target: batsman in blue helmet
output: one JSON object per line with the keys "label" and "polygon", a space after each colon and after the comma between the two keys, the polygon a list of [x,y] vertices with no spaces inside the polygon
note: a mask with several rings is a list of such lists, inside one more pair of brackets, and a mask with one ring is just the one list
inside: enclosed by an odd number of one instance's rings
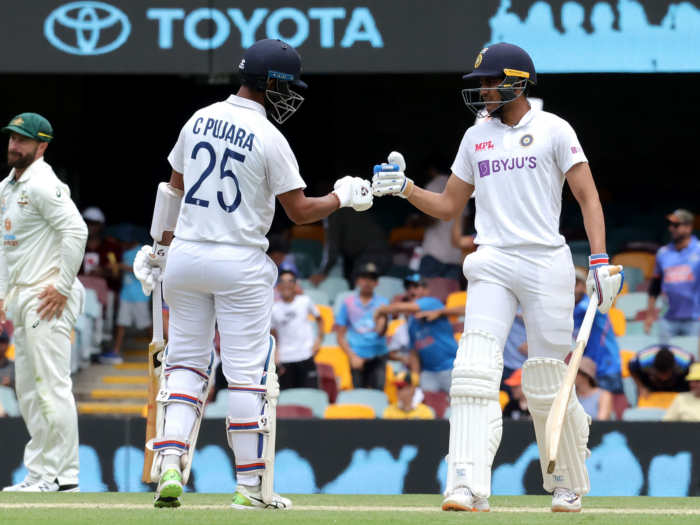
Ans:
{"label": "batsman in blue helmet", "polygon": [[473,70],[462,78],[472,84],[461,92],[467,107],[481,119],[464,133],[447,185],[440,194],[417,187],[406,175],[406,163],[401,153],[391,152],[387,163],[375,166],[372,186],[375,197],[392,195],[404,198],[425,213],[446,221],[458,216],[473,193],[476,199],[476,251],[465,258],[462,269],[469,283],[464,329],[452,370],[450,393],[451,406],[448,472],[442,510],[489,511],[492,463],[500,442],[502,430],[499,389],[503,366],[503,349],[519,303],[522,308],[528,339],[529,357],[523,366],[522,385],[532,417],[540,450],[544,490],[552,493],[552,512],[578,512],[590,485],[586,465],[589,419],[575,395],[571,396],[564,423],[556,467],[552,474],[547,473],[545,425],[547,417],[568,368],[564,361],[572,342],[575,277],[571,253],[559,229],[563,185],[567,181],[580,206],[591,251],[586,291],[605,314],[622,287],[622,277],[610,263],[606,253],[604,217],[598,194],[584,151],[571,125],[557,115],[533,108],[525,95],[538,80],[534,64],[527,52],[514,44],[495,43],[480,50],[475,59]]}

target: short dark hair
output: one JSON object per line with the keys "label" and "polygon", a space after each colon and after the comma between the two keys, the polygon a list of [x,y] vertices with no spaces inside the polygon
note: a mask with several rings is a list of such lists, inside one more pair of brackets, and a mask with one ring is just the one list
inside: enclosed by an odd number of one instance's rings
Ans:
{"label": "short dark hair", "polygon": [[662,372],[666,372],[672,370],[675,364],[675,359],[674,355],[668,346],[662,346],[658,351],[654,359],[653,366],[657,371]]}
{"label": "short dark hair", "polygon": [[285,274],[290,275],[291,275],[294,280],[298,279],[297,278],[297,276],[295,272],[291,270],[287,269],[283,269],[285,270],[281,270],[278,275],[278,280],[282,278]]}

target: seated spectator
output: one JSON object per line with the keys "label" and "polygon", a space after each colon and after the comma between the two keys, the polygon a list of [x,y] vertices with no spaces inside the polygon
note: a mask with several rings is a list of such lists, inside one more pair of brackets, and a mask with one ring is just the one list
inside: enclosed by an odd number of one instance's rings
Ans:
{"label": "seated spectator", "polygon": [[383,390],[386,373],[385,369],[388,356],[388,350],[384,334],[386,330],[386,318],[381,318],[375,324],[374,313],[378,307],[388,304],[387,299],[373,293],[378,283],[377,266],[372,262],[361,267],[356,278],[356,292],[346,297],[340,307],[336,319],[336,325],[338,344],[348,356],[352,372],[353,384],[355,388],[373,388]]}
{"label": "seated spectator", "polygon": [[637,385],[640,397],[645,397],[651,392],[659,391],[682,392],[688,392],[689,386],[686,378],[690,366],[694,361],[694,356],[681,348],[665,345],[660,346],[656,345],[640,350],[629,363],[629,370]]}
{"label": "seated spectator", "polygon": [[663,419],[665,421],[675,421],[700,422],[700,363],[695,363],[691,365],[689,374],[684,378],[688,381],[690,391],[678,394],[666,412]]}
{"label": "seated spectator", "polygon": [[128,249],[124,252],[123,262],[118,266],[123,273],[122,280],[113,351],[102,354],[99,358],[101,364],[118,364],[122,362],[121,350],[126,328],[133,326],[140,330],[145,330],[151,326],[151,311],[149,297],[144,294],[140,283],[133,272],[133,262],[140,248],[138,240],[132,238],[127,245]]}
{"label": "seated spectator", "polygon": [[421,402],[423,397],[422,392],[418,389],[413,376],[410,372],[403,372],[396,376],[394,383],[397,388],[397,402],[388,406],[384,411],[382,417],[386,419],[434,419],[435,415],[429,407]]}
{"label": "seated spectator", "polygon": [[[452,326],[446,317],[441,316],[433,320],[417,318],[416,314],[420,312],[429,312],[444,308],[443,303],[436,298],[428,296],[429,292],[427,282],[418,274],[412,274],[404,280],[408,300],[379,307],[375,312],[375,319],[391,315],[395,316],[402,314],[409,316],[407,327],[409,338],[408,349],[418,356],[411,363],[419,363],[420,381],[423,389],[429,391],[442,391],[449,392],[451,381],[451,373],[458,346],[454,338]],[[413,371],[418,372],[414,364]]]}
{"label": "seated spectator", "polygon": [[[307,295],[296,295],[296,274],[289,270],[282,270],[279,275],[277,287],[281,298],[273,304],[271,330],[277,341],[276,361],[278,365],[277,372],[281,389],[292,388],[318,388],[318,374],[314,358],[320,347],[323,335],[323,322],[319,311]],[[314,317],[317,327],[316,336],[313,332],[312,324],[309,320],[310,315]]]}
{"label": "seated spectator", "polygon": [[120,285],[119,277],[120,273],[118,263],[122,255],[122,248],[118,242],[112,239],[103,238],[103,231],[105,223],[105,217],[102,211],[96,207],[87,207],[82,214],[88,228],[88,234],[82,268],[79,273],[86,275],[106,278],[111,289],[118,290]]}
{"label": "seated spectator", "polygon": [[[596,373],[595,380],[601,389],[614,393],[623,393],[621,371],[620,350],[608,314],[602,314],[596,310],[596,313],[584,354],[594,362]],[[586,293],[586,284],[587,274],[584,270],[577,268],[576,273],[574,320],[574,336],[577,335],[584,318],[590,299]]]}
{"label": "seated spectator", "polygon": [[510,399],[503,409],[503,417],[515,420],[530,418],[527,401],[522,389],[522,367],[513,372],[509,378],[503,382],[511,389]]}
{"label": "seated spectator", "polygon": [[284,270],[291,271],[296,276],[300,275],[295,261],[295,254],[290,254],[291,246],[290,242],[287,237],[281,234],[274,234],[269,237],[269,244],[267,254],[271,258],[278,268],[280,272]]}
{"label": "seated spectator", "polygon": [[7,352],[10,344],[10,340],[7,332],[3,331],[0,335],[0,385],[7,386],[14,389],[15,387],[15,363],[7,357]]}
{"label": "seated spectator", "polygon": [[594,361],[588,357],[584,356],[581,361],[575,382],[576,394],[586,413],[594,420],[609,420],[612,409],[612,393],[599,387],[596,378],[596,365]]}

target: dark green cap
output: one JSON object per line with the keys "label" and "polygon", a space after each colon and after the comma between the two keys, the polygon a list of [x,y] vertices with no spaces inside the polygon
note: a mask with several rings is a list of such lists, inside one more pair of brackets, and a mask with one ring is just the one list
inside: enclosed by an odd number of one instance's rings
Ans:
{"label": "dark green cap", "polygon": [[7,133],[14,132],[33,139],[44,142],[50,142],[53,138],[53,130],[51,125],[47,119],[36,113],[22,113],[13,118],[7,126],[2,128],[2,132]]}

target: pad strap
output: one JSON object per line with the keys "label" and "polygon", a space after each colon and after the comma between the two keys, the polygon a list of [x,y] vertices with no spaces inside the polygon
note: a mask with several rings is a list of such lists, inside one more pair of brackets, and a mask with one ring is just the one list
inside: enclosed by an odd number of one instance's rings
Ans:
{"label": "pad strap", "polygon": [[262,415],[255,419],[235,419],[228,417],[227,420],[227,432],[248,432],[265,433],[269,431],[268,416]]}
{"label": "pad strap", "polygon": [[231,392],[246,393],[252,393],[264,395],[267,393],[267,388],[265,385],[243,384],[237,385],[229,385],[227,390]]}
{"label": "pad strap", "polygon": [[176,450],[180,452],[187,452],[190,447],[187,441],[183,442],[178,440],[161,438],[156,438],[151,440],[146,444],[147,448],[156,452],[170,449],[171,450]]}
{"label": "pad strap", "polygon": [[237,474],[242,473],[259,472],[263,472],[265,469],[265,462],[263,458],[259,458],[251,462],[239,465],[237,464],[235,468]]}

